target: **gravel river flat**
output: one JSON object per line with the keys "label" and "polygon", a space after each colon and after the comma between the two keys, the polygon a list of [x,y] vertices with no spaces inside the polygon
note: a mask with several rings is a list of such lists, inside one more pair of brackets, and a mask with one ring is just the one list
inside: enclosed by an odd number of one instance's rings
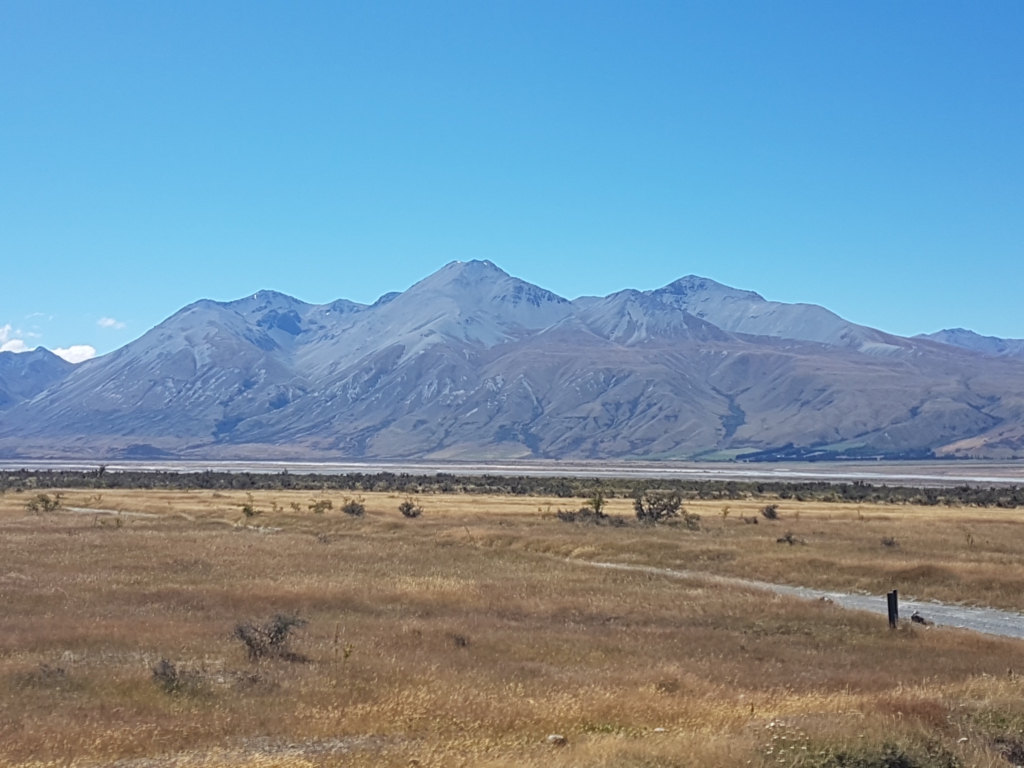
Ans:
{"label": "gravel river flat", "polygon": [[1024,461],[996,461],[974,460],[950,461],[906,461],[783,462],[775,463],[655,461],[559,461],[537,460],[479,462],[411,460],[381,461],[216,461],[192,460],[116,461],[1,459],[0,470],[95,471],[102,462],[108,471],[218,472],[347,474],[388,472],[427,475],[442,473],[476,476],[484,475],[738,481],[813,482],[859,482],[920,487],[938,487],[968,484],[985,486],[1024,485]]}

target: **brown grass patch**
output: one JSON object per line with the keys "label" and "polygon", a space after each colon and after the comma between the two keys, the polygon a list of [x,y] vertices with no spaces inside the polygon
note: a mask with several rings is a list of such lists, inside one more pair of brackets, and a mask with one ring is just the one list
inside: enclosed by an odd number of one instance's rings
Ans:
{"label": "brown grass patch", "polygon": [[[332,496],[334,511],[312,514],[309,493],[174,492],[65,493],[64,505],[122,511],[120,528],[104,513],[29,514],[16,493],[0,497],[0,607],[0,765],[60,764],[101,765],[117,760],[153,760],[135,765],[438,765],[666,766],[827,765],[800,761],[832,744],[870,754],[890,742],[926,759],[935,744],[967,765],[1000,766],[1015,734],[1022,643],[955,631],[884,628],[884,619],[814,603],[649,574],[580,568],[566,558],[639,563],[820,586],[877,591],[913,584],[914,594],[1022,607],[1016,514],[862,508],[782,503],[783,522],[746,525],[733,516],[757,514],[758,504],[733,503],[726,518],[713,503],[688,505],[703,517],[701,531],[669,526],[615,528],[561,523],[538,498],[422,496],[423,517],[403,519],[398,494],[364,494],[367,511],[362,519],[341,514],[342,494]],[[299,616],[310,623],[292,636],[288,650],[309,660],[303,665],[272,656],[252,662],[232,631],[239,622],[264,621],[278,614]],[[152,672],[166,658],[188,685],[159,686]],[[778,546],[783,525],[808,546]],[[781,750],[783,730],[808,750]],[[629,515],[628,501],[612,500],[608,514]],[[567,737],[567,748],[553,748],[545,739],[553,732]],[[883,535],[901,541],[895,552],[879,543]],[[969,592],[983,582],[991,592]]]}

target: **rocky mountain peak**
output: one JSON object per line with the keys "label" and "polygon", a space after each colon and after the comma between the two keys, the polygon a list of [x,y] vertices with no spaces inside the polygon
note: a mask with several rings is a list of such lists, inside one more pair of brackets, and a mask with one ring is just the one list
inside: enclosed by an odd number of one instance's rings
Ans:
{"label": "rocky mountain peak", "polygon": [[422,316],[445,314],[449,319],[470,318],[487,326],[495,326],[495,338],[502,336],[509,329],[515,327],[533,330],[542,330],[572,313],[572,306],[569,301],[549,291],[510,275],[486,259],[464,262],[452,262],[393,299],[388,305],[388,311]]}
{"label": "rocky mountain peak", "polygon": [[689,275],[674,281],[653,293],[693,299],[708,298],[740,298],[756,302],[762,302],[767,301],[756,292],[738,289],[727,286],[710,279],[694,275]]}
{"label": "rocky mountain peak", "polygon": [[227,302],[218,302],[223,306],[246,316],[258,316],[270,311],[275,311],[281,313],[291,311],[300,311],[310,306],[309,304],[284,293],[271,290],[261,290],[250,296]]}
{"label": "rocky mountain peak", "polygon": [[1024,357],[1024,339],[1006,339],[990,336],[985,336],[963,328],[946,329],[930,334],[921,334],[915,337],[925,339],[991,356]]}

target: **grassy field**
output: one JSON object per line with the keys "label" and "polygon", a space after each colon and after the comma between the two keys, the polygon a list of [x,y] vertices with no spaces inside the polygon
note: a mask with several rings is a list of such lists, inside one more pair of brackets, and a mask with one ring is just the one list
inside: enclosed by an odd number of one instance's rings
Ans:
{"label": "grassy field", "polygon": [[[584,525],[560,522],[553,514],[567,500],[446,495],[418,497],[424,516],[408,521],[396,511],[403,497],[365,493],[366,516],[343,515],[341,494],[124,491],[97,493],[69,491],[54,512],[30,512],[25,506],[36,494],[9,493],[0,498],[0,765],[243,766],[819,766],[1003,766],[1024,763],[1024,643],[960,631],[912,627],[890,632],[878,617],[749,590],[581,566],[577,560],[643,564],[878,594],[897,586],[904,595],[1024,610],[1024,527],[1020,513],[1001,510],[781,503],[774,523],[758,514],[763,503],[691,503],[701,528]],[[280,654],[253,661],[233,632],[239,622],[263,622],[279,613],[304,618]],[[630,502],[614,500],[607,512],[631,516]],[[172,663],[175,675],[153,678],[161,659]],[[329,499],[334,509],[316,515],[309,506]],[[563,747],[547,742],[551,733],[566,737]]]}

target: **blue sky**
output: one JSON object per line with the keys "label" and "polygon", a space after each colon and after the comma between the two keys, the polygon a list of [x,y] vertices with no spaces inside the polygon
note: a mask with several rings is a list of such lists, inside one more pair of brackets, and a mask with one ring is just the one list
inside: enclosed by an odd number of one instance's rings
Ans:
{"label": "blue sky", "polygon": [[654,288],[693,272],[779,300],[820,303],[853,320],[905,335],[959,325],[1002,337],[1024,337],[1024,30],[1024,2],[711,3],[491,2],[460,3],[62,2],[0,0],[0,344],[113,350],[197,298],[231,299],[268,287],[317,303],[344,297],[363,302],[410,285],[453,259],[489,258],[505,270],[571,298],[629,287]]}

